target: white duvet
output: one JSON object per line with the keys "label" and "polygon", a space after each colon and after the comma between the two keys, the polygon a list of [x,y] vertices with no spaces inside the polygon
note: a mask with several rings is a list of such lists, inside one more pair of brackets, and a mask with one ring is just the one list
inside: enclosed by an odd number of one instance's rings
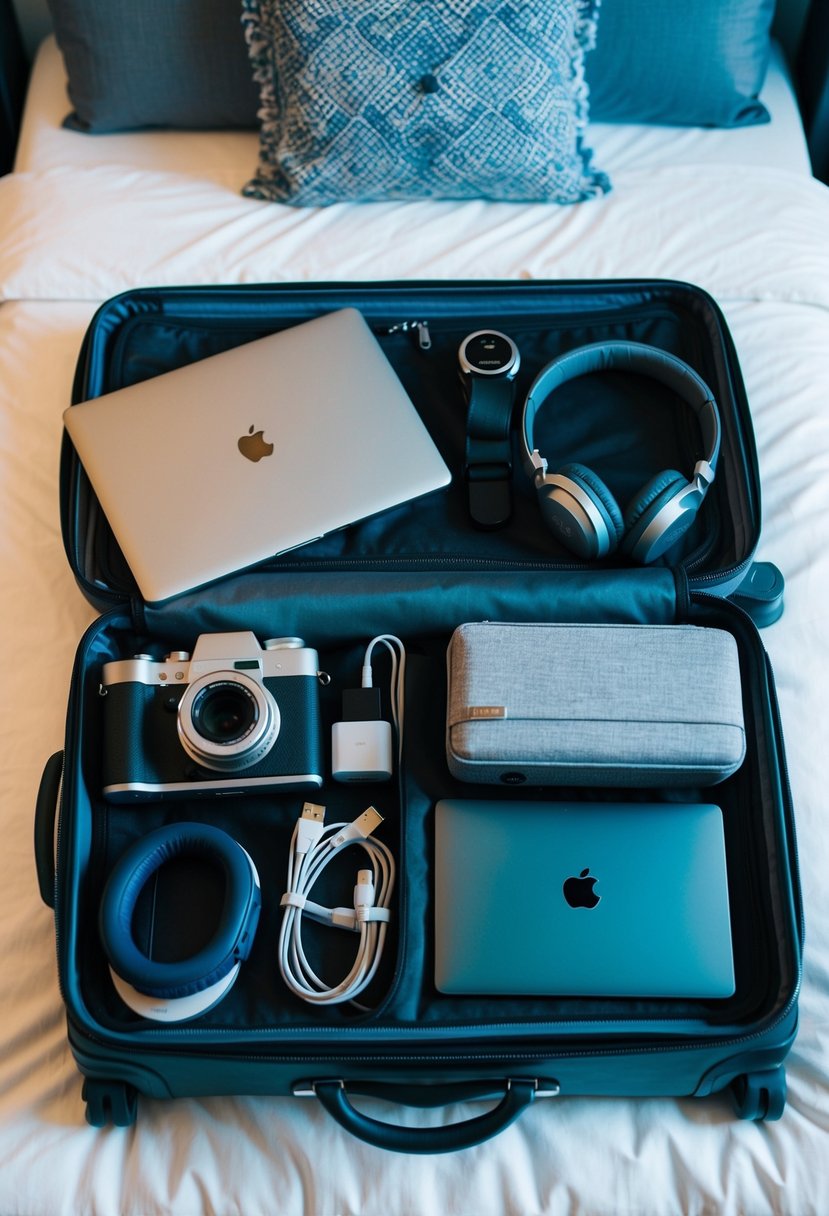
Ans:
{"label": "white duvet", "polygon": [[[0,649],[3,681],[0,718],[0,1214],[242,1213],[408,1216],[533,1214],[829,1213],[829,739],[825,715],[829,644],[829,189],[784,171],[707,167],[618,173],[611,196],[572,208],[478,204],[384,204],[302,212],[244,200],[219,182],[109,166],[27,173],[0,179]],[[789,1099],[782,1121],[763,1125],[734,1121],[727,1099],[630,1101],[569,1098],[540,1102],[494,1141],[462,1153],[422,1158],[383,1153],[352,1139],[309,1100],[255,1098],[143,1103],[135,1128],[95,1130],[85,1126],[80,1077],[69,1052],[56,980],[52,917],[39,901],[32,856],[32,816],[38,779],[45,758],[60,747],[71,664],[78,636],[94,614],[74,585],[60,543],[57,480],[61,420],[82,335],[97,303],[126,288],[151,285],[446,277],[537,278],[665,277],[689,280],[709,290],[723,307],[738,349],[754,417],[764,498],[764,525],[758,557],[776,563],[787,577],[786,612],[763,636],[776,670],[797,817],[807,934],[800,1031],[788,1063]],[[472,1106],[431,1113],[376,1108],[377,1115],[423,1122],[470,1116]]]}

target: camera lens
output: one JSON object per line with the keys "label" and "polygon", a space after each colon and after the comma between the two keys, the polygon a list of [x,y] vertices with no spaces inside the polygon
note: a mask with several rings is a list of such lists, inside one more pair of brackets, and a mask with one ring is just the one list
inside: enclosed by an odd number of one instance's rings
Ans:
{"label": "camera lens", "polygon": [[204,739],[217,744],[230,744],[240,742],[255,725],[259,716],[258,706],[255,699],[247,688],[235,682],[224,681],[211,684],[201,690],[194,700],[191,712],[191,717],[194,728]]}
{"label": "camera lens", "polygon": [[277,738],[280,727],[279,709],[272,695],[262,684],[241,672],[213,672],[196,680],[189,685],[179,704],[177,726],[180,741],[186,753],[199,765],[219,771],[240,771],[253,766],[266,756]]}

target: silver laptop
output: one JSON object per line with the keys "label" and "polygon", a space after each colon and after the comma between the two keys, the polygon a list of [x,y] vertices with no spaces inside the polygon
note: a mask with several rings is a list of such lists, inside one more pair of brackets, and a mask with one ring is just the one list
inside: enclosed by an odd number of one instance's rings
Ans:
{"label": "silver laptop", "polygon": [[362,314],[346,308],[68,409],[64,423],[145,601],[159,601],[264,560],[447,484],[451,474]]}
{"label": "silver laptop", "polygon": [[735,991],[722,811],[714,804],[538,803],[444,800],[435,807],[435,983],[443,993],[460,994],[725,998]]}

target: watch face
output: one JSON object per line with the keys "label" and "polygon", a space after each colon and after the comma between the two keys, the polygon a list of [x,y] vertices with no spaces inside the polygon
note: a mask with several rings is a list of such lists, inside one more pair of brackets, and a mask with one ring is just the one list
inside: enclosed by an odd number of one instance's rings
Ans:
{"label": "watch face", "polygon": [[507,373],[517,362],[518,352],[513,342],[503,334],[496,331],[480,331],[469,336],[461,346],[460,355],[462,365],[466,364],[470,372],[486,375],[495,375]]}

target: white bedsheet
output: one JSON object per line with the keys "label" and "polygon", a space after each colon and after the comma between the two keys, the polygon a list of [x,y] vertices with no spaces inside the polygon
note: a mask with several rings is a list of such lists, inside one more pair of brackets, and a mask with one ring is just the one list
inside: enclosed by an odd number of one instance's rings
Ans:
{"label": "white bedsheet", "polygon": [[[799,173],[686,165],[681,169],[619,172],[611,196],[571,209],[460,204],[391,205],[298,212],[240,199],[230,187],[180,174],[102,166],[39,170],[0,180],[0,492],[2,499],[0,613],[3,683],[0,719],[0,1212],[43,1216],[189,1214],[422,1216],[751,1214],[829,1212],[829,832],[825,693],[829,666],[829,191]],[[765,505],[759,558],[776,562],[787,578],[787,611],[764,635],[777,675],[797,815],[807,930],[801,1029],[788,1063],[789,1103],[781,1121],[763,1126],[735,1121],[726,1099],[708,1101],[567,1099],[538,1103],[507,1131],[479,1148],[430,1159],[386,1154],[355,1141],[308,1100],[248,1098],[142,1104],[135,1128],[94,1130],[84,1125],[81,1082],[68,1048],[55,972],[52,918],[38,897],[32,857],[32,813],[44,759],[61,746],[67,688],[76,642],[93,613],[74,585],[60,543],[57,480],[61,420],[83,331],[99,301],[127,287],[156,284],[447,276],[557,278],[651,276],[691,279],[712,292],[723,306],[739,351],[755,421]],[[406,1112],[400,1117],[422,1123],[476,1113],[470,1106],[438,1113]]]}

